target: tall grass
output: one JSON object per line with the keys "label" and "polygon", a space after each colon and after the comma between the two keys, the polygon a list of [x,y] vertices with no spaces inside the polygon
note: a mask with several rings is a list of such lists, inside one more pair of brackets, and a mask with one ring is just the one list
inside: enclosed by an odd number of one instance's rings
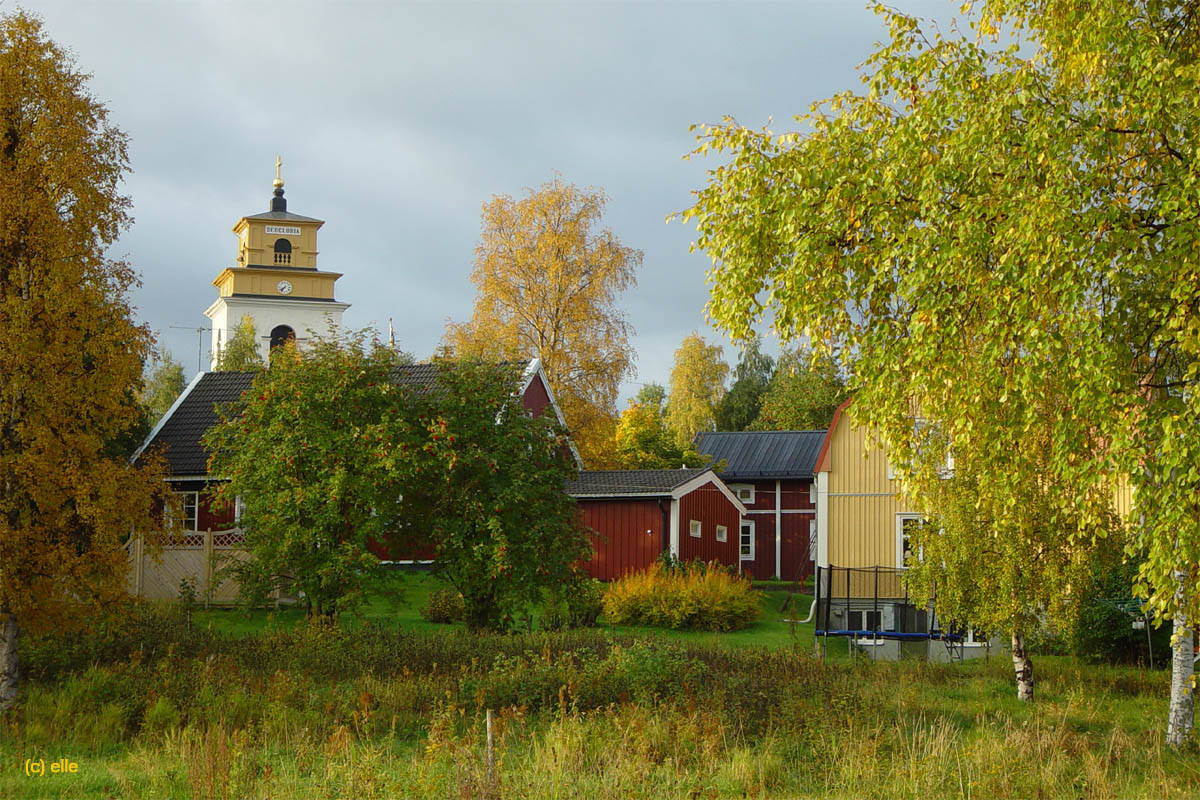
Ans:
{"label": "tall grass", "polygon": [[[153,610],[130,619],[122,639],[101,628],[89,635],[30,640],[23,649],[32,676],[20,705],[0,719],[0,797],[537,798],[585,797],[1162,798],[1200,796],[1200,757],[1166,750],[1158,724],[1165,711],[1167,675],[1129,668],[1089,667],[1063,659],[1042,659],[1038,704],[1029,707],[1014,701],[1008,664],[824,663],[796,652],[736,649],[588,632],[478,637],[455,631],[434,635],[368,627],[352,630],[305,628],[241,637],[198,631]],[[81,764],[79,774],[30,779],[16,765],[37,758],[69,757]],[[494,708],[499,782],[489,783],[484,760],[484,713]]]}

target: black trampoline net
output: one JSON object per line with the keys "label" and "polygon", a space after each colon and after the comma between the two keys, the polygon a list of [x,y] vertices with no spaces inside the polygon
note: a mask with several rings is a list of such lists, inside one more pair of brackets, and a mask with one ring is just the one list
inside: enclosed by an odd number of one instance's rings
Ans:
{"label": "black trampoline net", "polygon": [[845,636],[867,639],[953,639],[961,637],[961,632],[951,629],[941,630],[931,601],[918,606],[913,603],[909,595],[905,568],[817,566],[815,574],[816,636]]}

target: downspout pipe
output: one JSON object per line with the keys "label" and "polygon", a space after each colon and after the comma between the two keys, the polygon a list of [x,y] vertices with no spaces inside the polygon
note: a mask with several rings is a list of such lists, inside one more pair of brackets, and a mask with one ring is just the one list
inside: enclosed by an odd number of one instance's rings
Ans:
{"label": "downspout pipe", "polygon": [[783,619],[782,622],[788,623],[809,624],[814,618],[817,605],[817,600],[815,596],[810,606],[810,609],[806,618],[802,620]]}

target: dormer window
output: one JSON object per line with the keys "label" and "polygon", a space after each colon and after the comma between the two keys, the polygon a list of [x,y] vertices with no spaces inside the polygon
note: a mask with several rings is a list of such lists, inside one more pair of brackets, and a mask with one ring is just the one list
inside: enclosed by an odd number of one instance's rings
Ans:
{"label": "dormer window", "polygon": [[274,244],[274,264],[291,264],[292,245],[289,240],[284,238],[278,238]]}

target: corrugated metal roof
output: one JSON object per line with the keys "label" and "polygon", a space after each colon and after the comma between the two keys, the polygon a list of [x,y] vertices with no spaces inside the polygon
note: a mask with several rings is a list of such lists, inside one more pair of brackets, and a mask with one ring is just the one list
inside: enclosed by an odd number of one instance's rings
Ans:
{"label": "corrugated metal roof", "polygon": [[806,431],[704,432],[697,435],[696,446],[700,454],[710,455],[715,462],[724,459],[727,468],[719,475],[724,480],[758,478],[790,478],[811,479],[826,432],[825,430]]}
{"label": "corrugated metal roof", "polygon": [[613,496],[659,494],[665,496],[670,494],[673,489],[706,472],[707,468],[691,468],[667,470],[606,470],[582,471],[577,479],[568,483],[568,494],[572,496]]}

